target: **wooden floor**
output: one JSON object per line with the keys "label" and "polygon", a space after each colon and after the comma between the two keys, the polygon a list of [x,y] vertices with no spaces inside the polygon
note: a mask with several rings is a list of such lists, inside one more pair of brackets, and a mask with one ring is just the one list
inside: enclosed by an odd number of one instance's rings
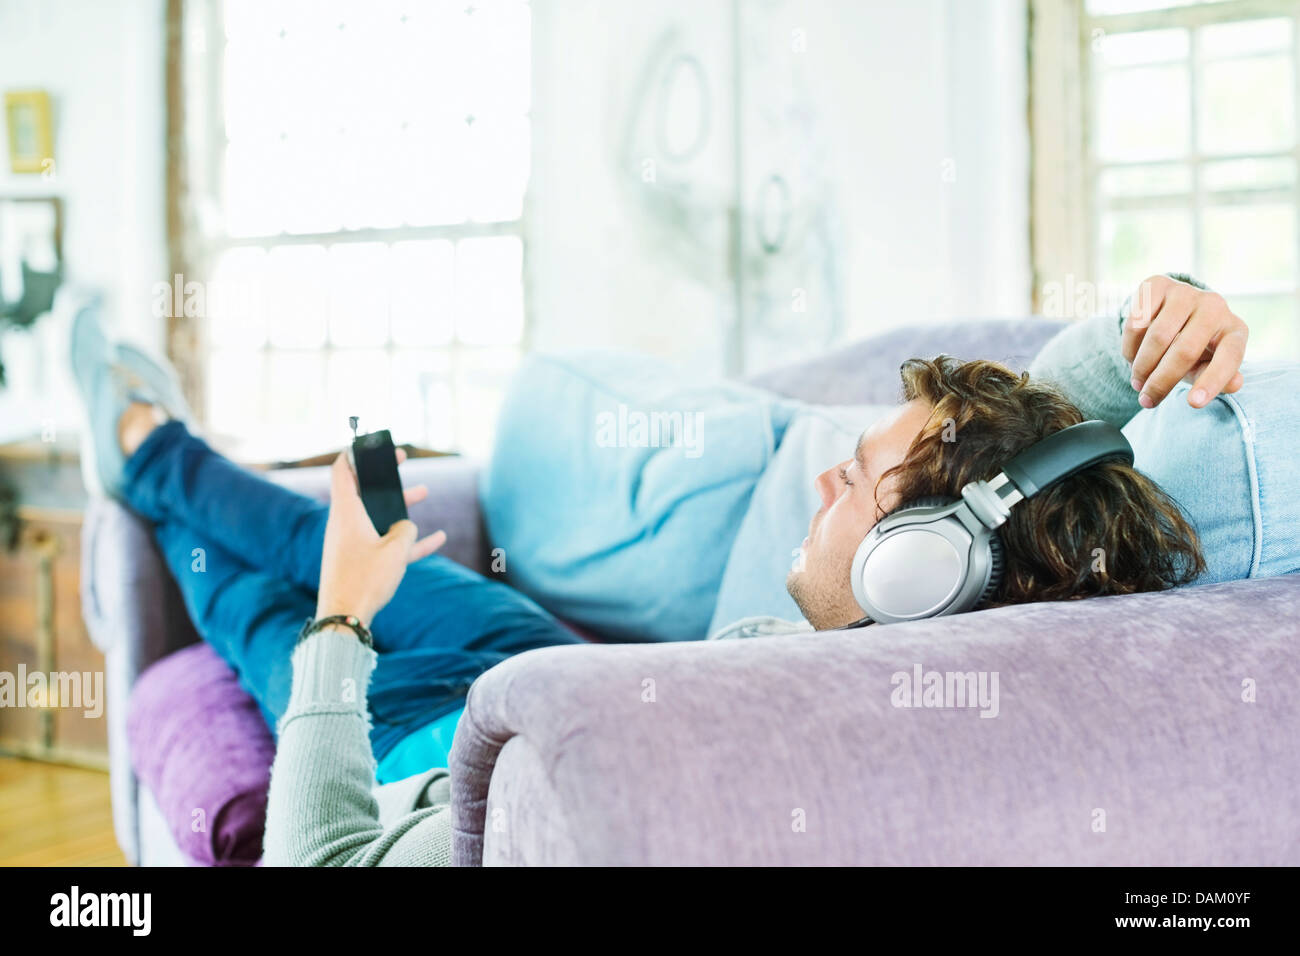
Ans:
{"label": "wooden floor", "polygon": [[12,758],[0,758],[0,866],[126,866],[113,834],[108,773],[74,768]]}

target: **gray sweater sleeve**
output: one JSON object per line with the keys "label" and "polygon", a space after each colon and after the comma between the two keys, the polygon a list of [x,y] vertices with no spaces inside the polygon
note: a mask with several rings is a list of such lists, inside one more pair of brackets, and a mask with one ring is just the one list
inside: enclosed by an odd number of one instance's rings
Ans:
{"label": "gray sweater sleeve", "polygon": [[446,771],[437,770],[375,789],[375,765],[369,739],[370,723],[365,695],[376,655],[349,633],[325,630],[300,643],[292,655],[293,681],[289,705],[279,724],[279,737],[271,777],[264,842],[264,864],[286,866],[449,866],[451,838]]}
{"label": "gray sweater sleeve", "polygon": [[1121,353],[1121,321],[1114,316],[1099,316],[1094,318],[1072,323],[1051,339],[1033,360],[1028,369],[1031,378],[1050,382],[1060,388],[1088,420],[1101,419],[1122,429],[1142,408],[1131,384],[1131,369]]}
{"label": "gray sweater sleeve", "polygon": [[[1132,370],[1121,351],[1121,333],[1132,299],[1125,301],[1118,315],[1104,315],[1070,324],[1049,341],[1031,363],[1028,370],[1031,377],[1055,383],[1081,411],[1086,419],[1101,419],[1121,428],[1143,409],[1131,384]],[[1203,284],[1185,274],[1167,273],[1171,278],[1205,289]]]}

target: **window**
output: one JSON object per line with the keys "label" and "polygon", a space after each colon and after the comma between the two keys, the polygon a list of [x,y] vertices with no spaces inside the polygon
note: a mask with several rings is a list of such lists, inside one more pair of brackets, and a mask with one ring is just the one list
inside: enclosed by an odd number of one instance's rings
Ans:
{"label": "window", "polygon": [[514,0],[437,3],[226,0],[204,6],[187,33],[187,148],[196,171],[190,205],[196,227],[194,265],[205,276],[206,424],[245,458],[282,459],[338,447],[348,438],[347,416],[360,415],[363,429],[390,428],[396,441],[485,453],[499,397],[525,343],[523,208],[529,173],[530,7]]}
{"label": "window", "polygon": [[[1039,281],[1063,272],[1094,276],[1103,300],[1155,270],[1182,269],[1211,283],[1252,326],[1251,359],[1300,357],[1300,206],[1297,202],[1297,50],[1300,4],[1283,0],[1229,0],[1209,3],[1190,0],[1080,0],[1067,5],[1076,19],[1077,73],[1071,69],[1070,51],[1058,49],[1064,81],[1078,84],[1077,109],[1061,109],[1059,122],[1077,118],[1082,132],[1077,144],[1082,156],[1077,175],[1056,182],[1061,193],[1077,187],[1086,198],[1075,219],[1080,238],[1061,237],[1063,247],[1074,249],[1072,262],[1043,249]],[[1050,144],[1061,135],[1038,127],[1054,121],[1035,110],[1035,132]],[[1040,187],[1056,179],[1056,168],[1035,168]],[[1052,47],[1035,41],[1034,59],[1053,56]],[[1034,63],[1035,94],[1044,78],[1044,64]],[[1035,205],[1052,202],[1051,196],[1036,187]],[[1036,17],[1046,4],[1035,3]]]}

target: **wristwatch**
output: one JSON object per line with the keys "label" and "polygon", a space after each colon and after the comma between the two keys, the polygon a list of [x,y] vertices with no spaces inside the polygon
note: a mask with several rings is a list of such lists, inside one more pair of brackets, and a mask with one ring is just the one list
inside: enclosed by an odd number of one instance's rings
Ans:
{"label": "wristwatch", "polygon": [[359,619],[352,615],[333,615],[316,619],[308,618],[300,632],[298,639],[299,643],[327,627],[335,625],[346,627],[352,630],[360,641],[366,646],[373,649],[374,645],[371,633]]}

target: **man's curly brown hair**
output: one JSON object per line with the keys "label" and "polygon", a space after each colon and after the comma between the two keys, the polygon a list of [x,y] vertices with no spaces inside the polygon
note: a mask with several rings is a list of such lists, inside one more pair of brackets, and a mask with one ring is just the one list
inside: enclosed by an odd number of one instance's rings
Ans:
{"label": "man's curly brown hair", "polygon": [[[1206,569],[1196,533],[1174,500],[1150,479],[1123,462],[1105,462],[1088,468],[1016,505],[999,533],[1004,546],[1005,570],[1000,586],[984,607],[1162,590],[1190,583]],[[973,480],[991,480],[1010,460],[1045,437],[1084,420],[1081,411],[1056,387],[987,360],[961,361],[943,354],[933,359],[910,359],[901,368],[904,401],[924,400],[933,412],[902,463],[883,474],[881,482],[892,477],[900,504],[928,496],[959,497],[962,487]]]}

